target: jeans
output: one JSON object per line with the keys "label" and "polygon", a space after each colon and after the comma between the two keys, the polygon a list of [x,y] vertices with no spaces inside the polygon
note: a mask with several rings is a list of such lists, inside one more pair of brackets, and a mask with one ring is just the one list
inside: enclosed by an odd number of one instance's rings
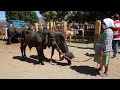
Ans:
{"label": "jeans", "polygon": [[118,53],[118,45],[120,41],[120,40],[113,40],[113,52],[114,52],[113,56],[116,57]]}

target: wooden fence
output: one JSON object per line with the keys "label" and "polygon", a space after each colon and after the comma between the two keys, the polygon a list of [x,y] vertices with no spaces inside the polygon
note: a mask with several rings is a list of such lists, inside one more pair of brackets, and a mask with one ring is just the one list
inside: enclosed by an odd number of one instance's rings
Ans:
{"label": "wooden fence", "polygon": [[[94,47],[95,45],[95,43],[100,34],[101,26],[101,21],[100,20],[96,20],[96,23],[94,24],[67,24],[67,22],[65,22],[62,24],[58,25],[54,25],[54,23],[52,22],[48,22],[46,25],[47,29],[48,29],[54,32],[63,32],[65,34],[66,40],[69,40],[71,42],[72,41],[76,42],[78,38],[79,42],[80,40],[84,42],[85,40],[86,42],[86,40],[90,42],[90,41],[93,42],[94,42]],[[36,23],[35,26],[36,27],[37,27]]]}

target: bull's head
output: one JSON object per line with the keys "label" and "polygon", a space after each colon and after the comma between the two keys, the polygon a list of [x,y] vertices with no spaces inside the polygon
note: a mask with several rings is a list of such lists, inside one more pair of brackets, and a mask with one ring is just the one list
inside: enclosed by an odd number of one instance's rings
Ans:
{"label": "bull's head", "polygon": [[53,33],[50,31],[45,29],[44,32],[46,34],[45,37],[45,44],[49,47],[53,46],[55,43],[55,39]]}

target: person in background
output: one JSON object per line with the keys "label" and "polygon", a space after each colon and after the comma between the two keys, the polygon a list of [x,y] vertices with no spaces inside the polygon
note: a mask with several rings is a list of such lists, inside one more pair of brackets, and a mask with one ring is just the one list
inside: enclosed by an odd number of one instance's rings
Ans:
{"label": "person in background", "polygon": [[115,27],[113,29],[113,34],[114,32],[113,37],[113,57],[114,59],[118,59],[118,47],[120,40],[120,24],[119,15],[118,14],[114,14],[116,15],[112,16],[112,18],[114,21]]}
{"label": "person in background", "polygon": [[103,18],[103,25],[102,23],[103,32],[98,39],[96,43],[95,49],[95,53],[94,62],[98,62],[96,63],[99,64],[99,68],[96,70],[103,70],[103,65],[105,68],[105,69],[104,73],[99,74],[102,76],[107,76],[108,74],[108,67],[110,60],[110,55],[112,48],[113,33],[112,29],[114,26],[114,21],[113,20],[109,18],[105,18],[104,20]]}
{"label": "person in background", "polygon": [[5,39],[7,40],[8,39],[7,32],[8,28],[7,27],[3,28],[5,29]]}
{"label": "person in background", "polygon": [[13,33],[14,28],[12,24],[9,24],[7,31],[7,38],[8,36],[7,40],[7,44],[10,45],[11,45],[12,31]]}

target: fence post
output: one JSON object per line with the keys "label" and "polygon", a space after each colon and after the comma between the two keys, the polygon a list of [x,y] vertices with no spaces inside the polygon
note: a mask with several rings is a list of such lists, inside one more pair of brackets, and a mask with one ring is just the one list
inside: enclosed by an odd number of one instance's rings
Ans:
{"label": "fence post", "polygon": [[53,23],[51,20],[49,23],[49,27],[50,31],[52,31]]}
{"label": "fence post", "polygon": [[96,20],[95,27],[94,40],[94,50],[95,48],[96,42],[100,34],[101,28],[101,21],[100,20]]}
{"label": "fence post", "polygon": [[47,22],[47,28],[49,31],[49,22]]}
{"label": "fence post", "polygon": [[68,22],[64,21],[62,27],[62,31],[64,34],[66,29],[67,31],[67,23]]}
{"label": "fence post", "polygon": [[36,33],[38,30],[38,23],[36,23],[34,25]]}

